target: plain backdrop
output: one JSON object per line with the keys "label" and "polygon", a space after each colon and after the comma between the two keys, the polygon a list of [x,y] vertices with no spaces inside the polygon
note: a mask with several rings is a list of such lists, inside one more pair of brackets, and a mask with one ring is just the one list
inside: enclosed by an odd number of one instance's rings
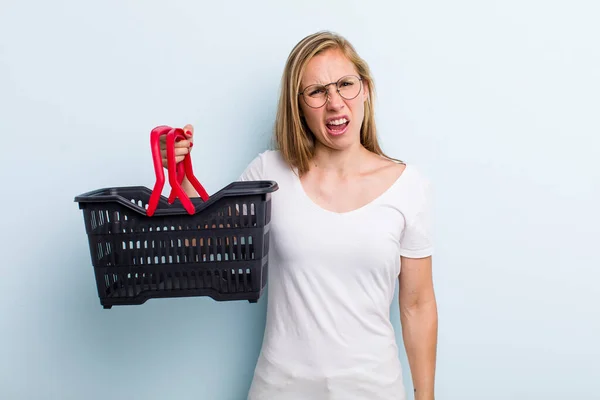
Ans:
{"label": "plain backdrop", "polygon": [[[437,373],[437,400],[600,399],[599,229],[600,177],[600,50],[600,7],[596,1],[473,0],[409,2],[405,1],[145,1],[3,0],[0,4],[0,124],[2,157],[0,313],[0,398],[8,400],[155,399],[244,400],[262,340],[267,297],[253,305],[246,302],[219,303],[206,298],[149,300],[145,305],[104,310],[99,304],[82,216],[73,197],[91,189],[114,186],[155,184],[148,135],[153,126],[195,124],[196,134],[193,158],[197,175],[211,194],[236,178],[250,160],[270,144],[281,73],[290,50],[304,36],[325,28],[345,35],[369,63],[375,75],[377,120],[384,149],[391,155],[417,165],[434,181],[436,218],[434,270],[440,322]],[[413,391],[403,346],[399,346],[408,392]],[[401,344],[397,303],[391,304],[392,319]]]}

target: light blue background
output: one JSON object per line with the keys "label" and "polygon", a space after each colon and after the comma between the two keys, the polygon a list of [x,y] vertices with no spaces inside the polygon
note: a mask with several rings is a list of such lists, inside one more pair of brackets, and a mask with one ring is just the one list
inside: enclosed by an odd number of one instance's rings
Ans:
{"label": "light blue background", "polygon": [[[262,338],[266,298],[254,306],[246,302],[219,303],[203,298],[152,300],[142,306],[102,309],[98,301],[81,214],[72,198],[87,190],[109,186],[155,184],[148,139],[150,128],[160,124],[196,126],[195,171],[210,193],[231,182],[257,153],[268,146],[284,61],[294,44],[307,34],[326,28],[345,34],[372,66],[377,86],[377,118],[385,151],[420,166],[433,180],[436,190],[436,234],[435,279],[440,315],[437,398],[443,400],[600,399],[599,244],[600,67],[598,3],[591,1],[429,1],[425,2],[305,1],[200,2],[190,1],[2,1],[0,6],[0,124],[2,156],[0,315],[0,398],[9,400],[156,399],[242,400],[248,388]],[[406,356],[400,347],[408,391],[412,391]],[[396,302],[392,307],[393,326],[399,328]]]}

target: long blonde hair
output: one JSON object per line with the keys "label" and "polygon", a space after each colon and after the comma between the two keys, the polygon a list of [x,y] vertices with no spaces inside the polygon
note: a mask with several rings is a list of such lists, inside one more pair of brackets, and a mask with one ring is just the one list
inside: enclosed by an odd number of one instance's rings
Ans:
{"label": "long blonde hair", "polygon": [[309,170],[309,163],[314,154],[315,144],[315,137],[306,124],[300,113],[298,94],[300,90],[301,79],[307,64],[315,56],[329,49],[339,49],[353,63],[359,74],[368,87],[369,95],[364,105],[364,119],[361,127],[360,142],[366,149],[376,154],[389,158],[382,151],[378,142],[375,122],[373,101],[375,92],[374,83],[368,64],[360,57],[350,42],[340,35],[327,31],[320,31],[304,38],[294,47],[288,57],[284,70],[281,82],[281,89],[275,124],[275,145],[288,165],[298,170],[300,176]]}

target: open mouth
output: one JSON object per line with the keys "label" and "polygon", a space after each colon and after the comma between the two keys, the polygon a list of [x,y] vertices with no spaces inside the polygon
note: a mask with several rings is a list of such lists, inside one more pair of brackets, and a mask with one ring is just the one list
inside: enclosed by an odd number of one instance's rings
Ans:
{"label": "open mouth", "polygon": [[326,126],[328,133],[335,136],[343,134],[346,131],[350,121],[345,117],[335,119],[331,119],[327,121]]}

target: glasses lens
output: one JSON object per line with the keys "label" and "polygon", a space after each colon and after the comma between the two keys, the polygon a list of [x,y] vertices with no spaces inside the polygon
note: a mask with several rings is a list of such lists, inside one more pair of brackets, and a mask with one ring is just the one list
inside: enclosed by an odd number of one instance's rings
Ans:
{"label": "glasses lens", "polygon": [[352,76],[348,76],[342,78],[338,83],[338,88],[340,95],[344,98],[348,100],[354,99],[360,92],[361,87],[359,77]]}
{"label": "glasses lens", "polygon": [[304,90],[303,97],[307,104],[311,107],[318,108],[325,104],[327,97],[327,91],[325,87],[321,85],[311,85]]}

